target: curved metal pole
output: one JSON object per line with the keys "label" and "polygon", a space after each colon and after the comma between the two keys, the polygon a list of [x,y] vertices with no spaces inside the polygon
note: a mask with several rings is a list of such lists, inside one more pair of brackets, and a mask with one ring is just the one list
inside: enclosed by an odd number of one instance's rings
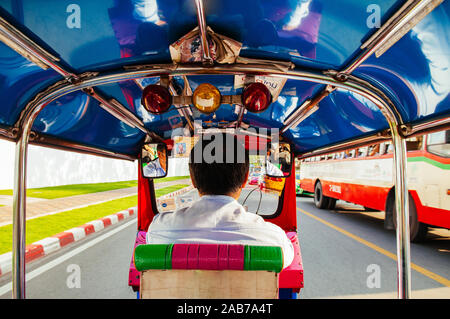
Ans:
{"label": "curved metal pole", "polygon": [[395,198],[397,225],[396,231],[397,251],[398,294],[398,298],[403,299],[409,299],[411,295],[411,279],[410,256],[410,242],[409,219],[409,197],[407,183],[407,157],[406,140],[400,136],[397,130],[392,130],[392,138],[394,149],[395,181]]}
{"label": "curved metal pole", "polygon": [[12,25],[0,16],[0,40],[2,41],[14,50],[43,69],[51,68],[66,78],[76,78],[75,74],[68,71],[59,65],[59,59],[48,52],[38,45]]}
{"label": "curved metal pole", "polygon": [[203,53],[202,56],[203,63],[207,65],[211,65],[213,64],[213,60],[211,56],[209,45],[206,20],[204,9],[203,0],[194,0],[196,7],[199,32],[202,48]]}
{"label": "curved metal pole", "polygon": [[13,297],[25,297],[25,217],[26,159],[29,135],[34,121],[41,110],[47,105],[58,98],[72,92],[93,86],[146,77],[158,76],[165,74],[173,76],[215,74],[249,74],[274,76],[335,86],[336,88],[351,91],[367,98],[379,108],[389,124],[392,133],[394,149],[396,202],[398,221],[397,239],[398,245],[398,285],[400,298],[409,298],[410,265],[409,248],[408,231],[409,212],[404,199],[408,197],[405,172],[406,166],[406,146],[404,141],[397,130],[400,126],[401,119],[396,112],[396,108],[382,92],[363,80],[350,76],[346,82],[339,82],[332,76],[333,72],[326,74],[316,72],[296,70],[281,71],[266,65],[246,64],[223,65],[206,68],[196,65],[176,66],[172,65],[157,65],[129,67],[124,71],[102,75],[80,76],[80,81],[75,84],[64,81],[59,82],[37,95],[35,99],[27,105],[16,126],[22,128],[20,137],[16,147],[16,171],[14,191],[14,236],[13,285]]}
{"label": "curved metal pole", "polygon": [[15,177],[13,195],[13,232],[12,267],[12,297],[15,299],[21,299],[25,298],[25,258],[26,236],[26,169],[28,134],[22,135],[16,144],[15,159]]}
{"label": "curved metal pole", "polygon": [[26,229],[26,190],[27,168],[27,154],[30,134],[33,123],[41,110],[51,102],[41,103],[33,108],[22,127],[19,138],[16,144],[15,163],[15,179],[13,193],[13,248],[12,252],[13,256],[12,261],[12,297],[15,299],[22,299],[26,297],[25,280],[25,267]]}
{"label": "curved metal pole", "polygon": [[340,74],[341,77],[351,73],[370,57],[375,53],[376,57],[380,56],[390,47],[396,42],[431,11],[440,4],[443,0],[414,0],[410,1],[407,1],[371,38],[360,47],[365,50],[353,60]]}
{"label": "curved metal pole", "polygon": [[394,117],[397,124],[403,124],[399,115],[395,107],[381,91],[367,82],[352,76],[345,82],[338,81],[333,77],[339,72],[335,71],[330,71],[326,74],[318,72],[298,70],[292,70],[282,71],[275,67],[271,67],[267,65],[251,64],[216,65],[208,68],[198,65],[181,65],[166,64],[162,65],[128,66],[125,70],[121,70],[108,74],[96,74],[88,76],[79,75],[80,81],[76,83],[69,83],[63,80],[42,92],[32,101],[25,108],[15,126],[20,128],[36,105],[44,102],[48,103],[62,96],[85,88],[124,81],[160,76],[162,74],[172,76],[205,75],[243,74],[264,75],[329,85],[356,93],[365,97],[372,101],[382,112],[385,116]]}

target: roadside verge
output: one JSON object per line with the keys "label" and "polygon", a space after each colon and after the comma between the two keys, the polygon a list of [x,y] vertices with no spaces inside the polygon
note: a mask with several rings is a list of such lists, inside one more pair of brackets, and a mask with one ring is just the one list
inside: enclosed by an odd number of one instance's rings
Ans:
{"label": "roadside verge", "polygon": [[[137,214],[137,207],[131,207],[131,208],[109,215],[62,232],[35,242],[26,246],[25,259],[27,263],[38,259],[48,255],[56,251],[69,244],[80,240],[91,234],[98,232],[110,226],[136,216]],[[0,276],[12,272],[12,251],[4,254],[0,255]],[[192,190],[192,186],[188,186],[160,197],[158,198],[174,197]]]}

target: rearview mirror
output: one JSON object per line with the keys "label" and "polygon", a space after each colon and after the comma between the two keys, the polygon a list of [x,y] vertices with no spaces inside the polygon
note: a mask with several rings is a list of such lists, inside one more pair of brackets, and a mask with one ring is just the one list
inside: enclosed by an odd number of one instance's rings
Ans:
{"label": "rearview mirror", "polygon": [[141,161],[142,175],[147,178],[158,178],[165,177],[167,174],[168,162],[167,153],[167,147],[165,143],[149,143],[142,146],[141,157]]}
{"label": "rearview mirror", "polygon": [[280,178],[281,177],[289,177],[291,173],[292,165],[293,158],[291,150],[291,145],[284,142],[278,143],[272,143],[268,146],[265,163],[265,172],[267,176]]}

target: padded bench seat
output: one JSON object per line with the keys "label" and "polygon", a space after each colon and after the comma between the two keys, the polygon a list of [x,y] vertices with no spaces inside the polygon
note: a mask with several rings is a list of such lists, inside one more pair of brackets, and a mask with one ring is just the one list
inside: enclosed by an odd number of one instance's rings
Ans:
{"label": "padded bench seat", "polygon": [[[215,261],[214,256],[216,249],[210,250],[197,250],[197,254],[200,253],[203,257],[199,259],[195,263],[192,259],[188,264],[189,247],[184,244],[176,244],[175,254],[172,253],[172,259],[169,263],[173,270],[180,269],[192,269],[197,268],[207,270],[218,270],[222,269],[233,270],[244,270],[244,266],[250,271],[249,267],[255,267],[254,258],[253,263],[245,264],[242,257],[246,250],[242,251],[242,245],[215,245],[217,247],[218,260]],[[296,231],[285,233],[291,241],[294,247],[294,260],[291,265],[281,271],[278,276],[278,286],[282,291],[288,289],[293,292],[299,292],[303,285],[303,269],[300,248]],[[129,280],[129,284],[135,292],[140,290],[141,271],[136,268],[134,260],[135,255],[134,252],[130,265]],[[136,237],[134,249],[142,245],[146,245],[146,231],[139,231]],[[225,268],[224,253],[223,246],[237,246],[227,252],[228,256],[227,266]],[[135,261],[139,264],[139,269],[144,269],[146,266],[139,261]],[[165,254],[168,247],[161,250],[164,251],[164,264],[166,260]],[[196,251],[196,249],[192,249],[191,254]],[[160,259],[159,263],[163,262]]]}
{"label": "padded bench seat", "polygon": [[281,270],[283,265],[283,257],[281,247],[217,244],[145,244],[137,246],[134,253],[134,262],[137,271],[141,271],[140,298],[177,298],[184,299],[211,298],[215,299],[260,298],[268,298],[272,299],[278,297],[278,274]]}
{"label": "padded bench seat", "polygon": [[145,244],[136,247],[134,255],[134,263],[137,270],[142,271],[152,269],[188,269],[211,270],[264,270],[279,273],[283,265],[283,257],[281,247],[238,245],[220,244]]}

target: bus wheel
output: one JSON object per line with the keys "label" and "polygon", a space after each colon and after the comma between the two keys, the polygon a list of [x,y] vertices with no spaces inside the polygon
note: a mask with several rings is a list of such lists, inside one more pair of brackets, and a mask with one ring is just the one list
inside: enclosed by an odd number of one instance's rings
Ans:
{"label": "bus wheel", "polygon": [[[418,221],[417,212],[415,204],[413,199],[411,195],[409,195],[409,212],[410,242],[420,242],[425,241],[428,230],[428,226]],[[397,229],[397,223],[395,201],[395,196],[391,196],[391,200],[390,207],[392,211],[392,218],[394,226],[394,229]]]}
{"label": "bus wheel", "polygon": [[328,197],[328,203],[329,201],[327,209],[330,210],[334,210],[336,205],[336,201],[338,201],[334,198],[332,198]]}
{"label": "bus wheel", "polygon": [[316,207],[320,209],[324,209],[328,208],[329,203],[329,199],[328,197],[323,195],[322,187],[320,182],[318,182],[315,187],[314,196],[314,202]]}

